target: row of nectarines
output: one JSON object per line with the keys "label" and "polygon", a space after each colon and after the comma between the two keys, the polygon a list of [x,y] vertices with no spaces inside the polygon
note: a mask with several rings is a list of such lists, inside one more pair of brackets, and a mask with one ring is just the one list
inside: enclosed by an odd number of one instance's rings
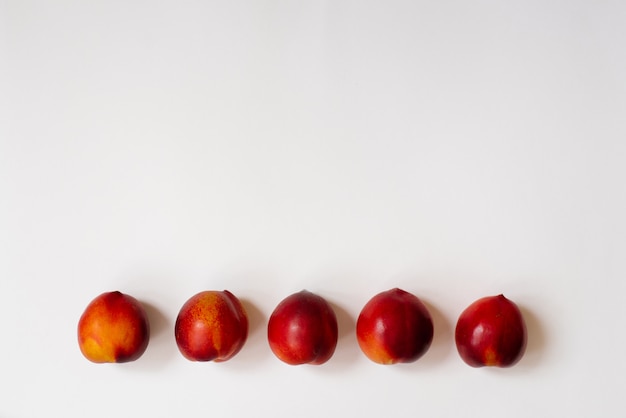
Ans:
{"label": "row of nectarines", "polygon": [[[364,306],[357,320],[356,333],[359,346],[368,358],[379,364],[406,363],[416,361],[429,349],[433,336],[433,324],[426,306],[414,295],[398,288],[378,293]],[[245,309],[237,297],[228,291],[202,291],[192,297],[182,306],[175,323],[175,339],[182,356],[193,361],[226,361],[238,353],[245,343],[248,333],[248,319]],[[325,298],[304,290],[286,297],[276,308],[269,319],[267,333],[270,348],[279,359],[290,365],[326,363],[334,353],[338,337],[337,319],[333,310]],[[502,295],[478,299],[462,312],[456,325],[455,340],[460,357],[472,367],[491,366],[506,367],[514,365],[522,356],[526,345],[526,329],[521,312],[515,304]],[[86,358],[96,363],[127,362],[138,359],[147,348],[149,337],[149,323],[142,305],[131,296],[115,291],[101,294],[90,303],[79,320],[78,329],[79,347]]]}

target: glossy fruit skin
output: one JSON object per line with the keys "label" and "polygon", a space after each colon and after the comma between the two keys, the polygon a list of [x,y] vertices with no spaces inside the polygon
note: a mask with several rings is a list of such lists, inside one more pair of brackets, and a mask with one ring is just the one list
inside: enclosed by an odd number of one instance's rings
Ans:
{"label": "glossy fruit skin", "polygon": [[328,361],[334,353],[338,338],[338,326],[335,313],[329,303],[323,298],[308,291],[304,290],[289,296],[279,303],[273,312],[268,323],[268,342],[273,353],[282,361],[290,365],[298,365],[303,364],[320,365]]}
{"label": "glossy fruit skin", "polygon": [[525,350],[527,338],[526,326],[522,314],[517,305],[500,294],[500,295],[481,298],[470,305],[462,312],[457,322],[455,333],[455,339],[458,352],[464,362],[473,367],[491,366],[498,367],[511,367],[521,359]]}
{"label": "glossy fruit skin", "polygon": [[247,340],[249,324],[247,314],[240,300],[229,291],[215,291],[211,290],[198,293],[187,300],[180,310],[175,323],[175,340],[182,355],[190,361],[208,361],[221,362],[229,360],[239,352]]}
{"label": "glossy fruit skin", "polygon": [[356,331],[358,344],[365,355],[371,360],[376,363],[388,365],[398,363],[410,363],[416,361],[426,353],[432,342],[434,331],[431,317],[425,305],[414,295],[398,288],[378,293],[365,304],[357,320]]}
{"label": "glossy fruit skin", "polygon": [[78,328],[78,341],[81,352],[87,359],[95,363],[123,363],[137,360],[145,351],[148,345],[150,332],[149,322],[145,311],[140,302],[131,296],[122,293],[117,291],[103,293],[95,298],[87,307],[79,319]]}

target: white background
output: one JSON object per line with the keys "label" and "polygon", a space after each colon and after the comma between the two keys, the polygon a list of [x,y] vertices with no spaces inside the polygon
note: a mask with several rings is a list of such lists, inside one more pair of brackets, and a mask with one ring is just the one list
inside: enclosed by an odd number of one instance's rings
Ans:
{"label": "white background", "polygon": [[[619,1],[227,1],[15,1],[0,1],[0,416],[5,417],[209,416],[340,417],[422,416],[427,417],[591,417],[624,416],[626,227],[626,4]],[[398,286],[421,297],[434,317],[435,337],[430,351],[415,364],[384,367],[370,362],[358,349],[353,329],[361,307],[376,293]],[[178,354],[172,328],[180,306],[192,295],[204,289],[229,289],[244,301],[252,323],[249,340],[238,356],[226,363],[191,363]],[[500,293],[517,302],[526,317],[530,339],[526,356],[512,369],[472,369],[459,360],[452,335],[458,314],[476,298]],[[99,293],[116,289],[135,296],[147,306],[153,334],[145,356],[128,365],[95,365],[81,357],[75,329],[83,309]],[[273,356],[266,341],[266,320],[281,299],[304,288],[324,296],[336,308],[341,335],[335,356],[323,366],[287,366]]]}

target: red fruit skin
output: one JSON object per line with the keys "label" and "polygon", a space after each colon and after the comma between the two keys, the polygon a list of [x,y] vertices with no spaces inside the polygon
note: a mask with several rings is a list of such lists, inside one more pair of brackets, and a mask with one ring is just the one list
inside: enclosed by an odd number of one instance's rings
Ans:
{"label": "red fruit skin", "polygon": [[103,293],[90,302],[81,316],[78,325],[78,341],[81,352],[87,359],[95,363],[123,363],[137,360],[145,351],[148,345],[150,332],[149,322],[145,311],[140,302],[131,296],[122,293],[117,291]]}
{"label": "red fruit skin", "polygon": [[455,334],[455,339],[458,352],[463,361],[473,367],[493,366],[498,367],[510,367],[516,364],[522,357],[526,347],[527,335],[526,326],[522,315],[517,305],[501,295],[482,298],[474,302],[463,311],[458,319]]}
{"label": "red fruit skin", "polygon": [[247,339],[249,325],[246,311],[238,298],[228,291],[203,291],[191,297],[182,307],[177,317],[175,325],[175,339],[180,352],[187,360],[205,362],[209,361],[220,362],[227,361],[236,355],[244,345]]}
{"label": "red fruit skin", "polygon": [[356,331],[358,344],[365,355],[374,362],[381,364],[409,363],[415,361],[425,354],[432,342],[434,329],[431,317],[425,305],[414,295],[398,288],[394,288],[376,295],[366,303],[357,320]]}
{"label": "red fruit skin", "polygon": [[273,353],[282,361],[291,365],[309,364],[314,365],[320,365],[328,361],[334,353],[338,338],[338,328],[336,316],[332,308],[324,298],[304,290],[289,296],[279,303],[273,312],[268,323],[268,342]]}

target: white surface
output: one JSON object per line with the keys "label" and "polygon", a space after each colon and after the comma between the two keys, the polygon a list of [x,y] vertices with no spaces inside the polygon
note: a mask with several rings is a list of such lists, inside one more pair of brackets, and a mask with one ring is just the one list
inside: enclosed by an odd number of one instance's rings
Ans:
{"label": "white surface", "polygon": [[[296,2],[0,1],[0,359],[1,415],[6,417],[207,416],[319,416],[530,417],[623,416],[624,354],[626,214],[626,4],[618,1],[442,2]],[[373,294],[397,286],[417,294],[427,303],[435,320],[435,340],[429,352],[415,364],[390,367],[374,365],[359,352],[353,325],[361,308]],[[191,364],[176,351],[172,325],[183,301],[202,289],[229,289],[247,303],[253,329],[241,354],[225,364]],[[454,348],[453,331],[457,316],[473,299],[501,292],[522,306],[531,333],[526,357],[514,368],[505,370],[472,369],[462,363]],[[81,356],[76,341],[76,323],[86,304],[101,292],[119,289],[147,303],[154,332],[146,354],[132,365],[93,365]],[[341,336],[335,356],[322,367],[289,367],[271,354],[265,336],[267,319],[279,300],[304,287],[325,297],[337,308]]]}

